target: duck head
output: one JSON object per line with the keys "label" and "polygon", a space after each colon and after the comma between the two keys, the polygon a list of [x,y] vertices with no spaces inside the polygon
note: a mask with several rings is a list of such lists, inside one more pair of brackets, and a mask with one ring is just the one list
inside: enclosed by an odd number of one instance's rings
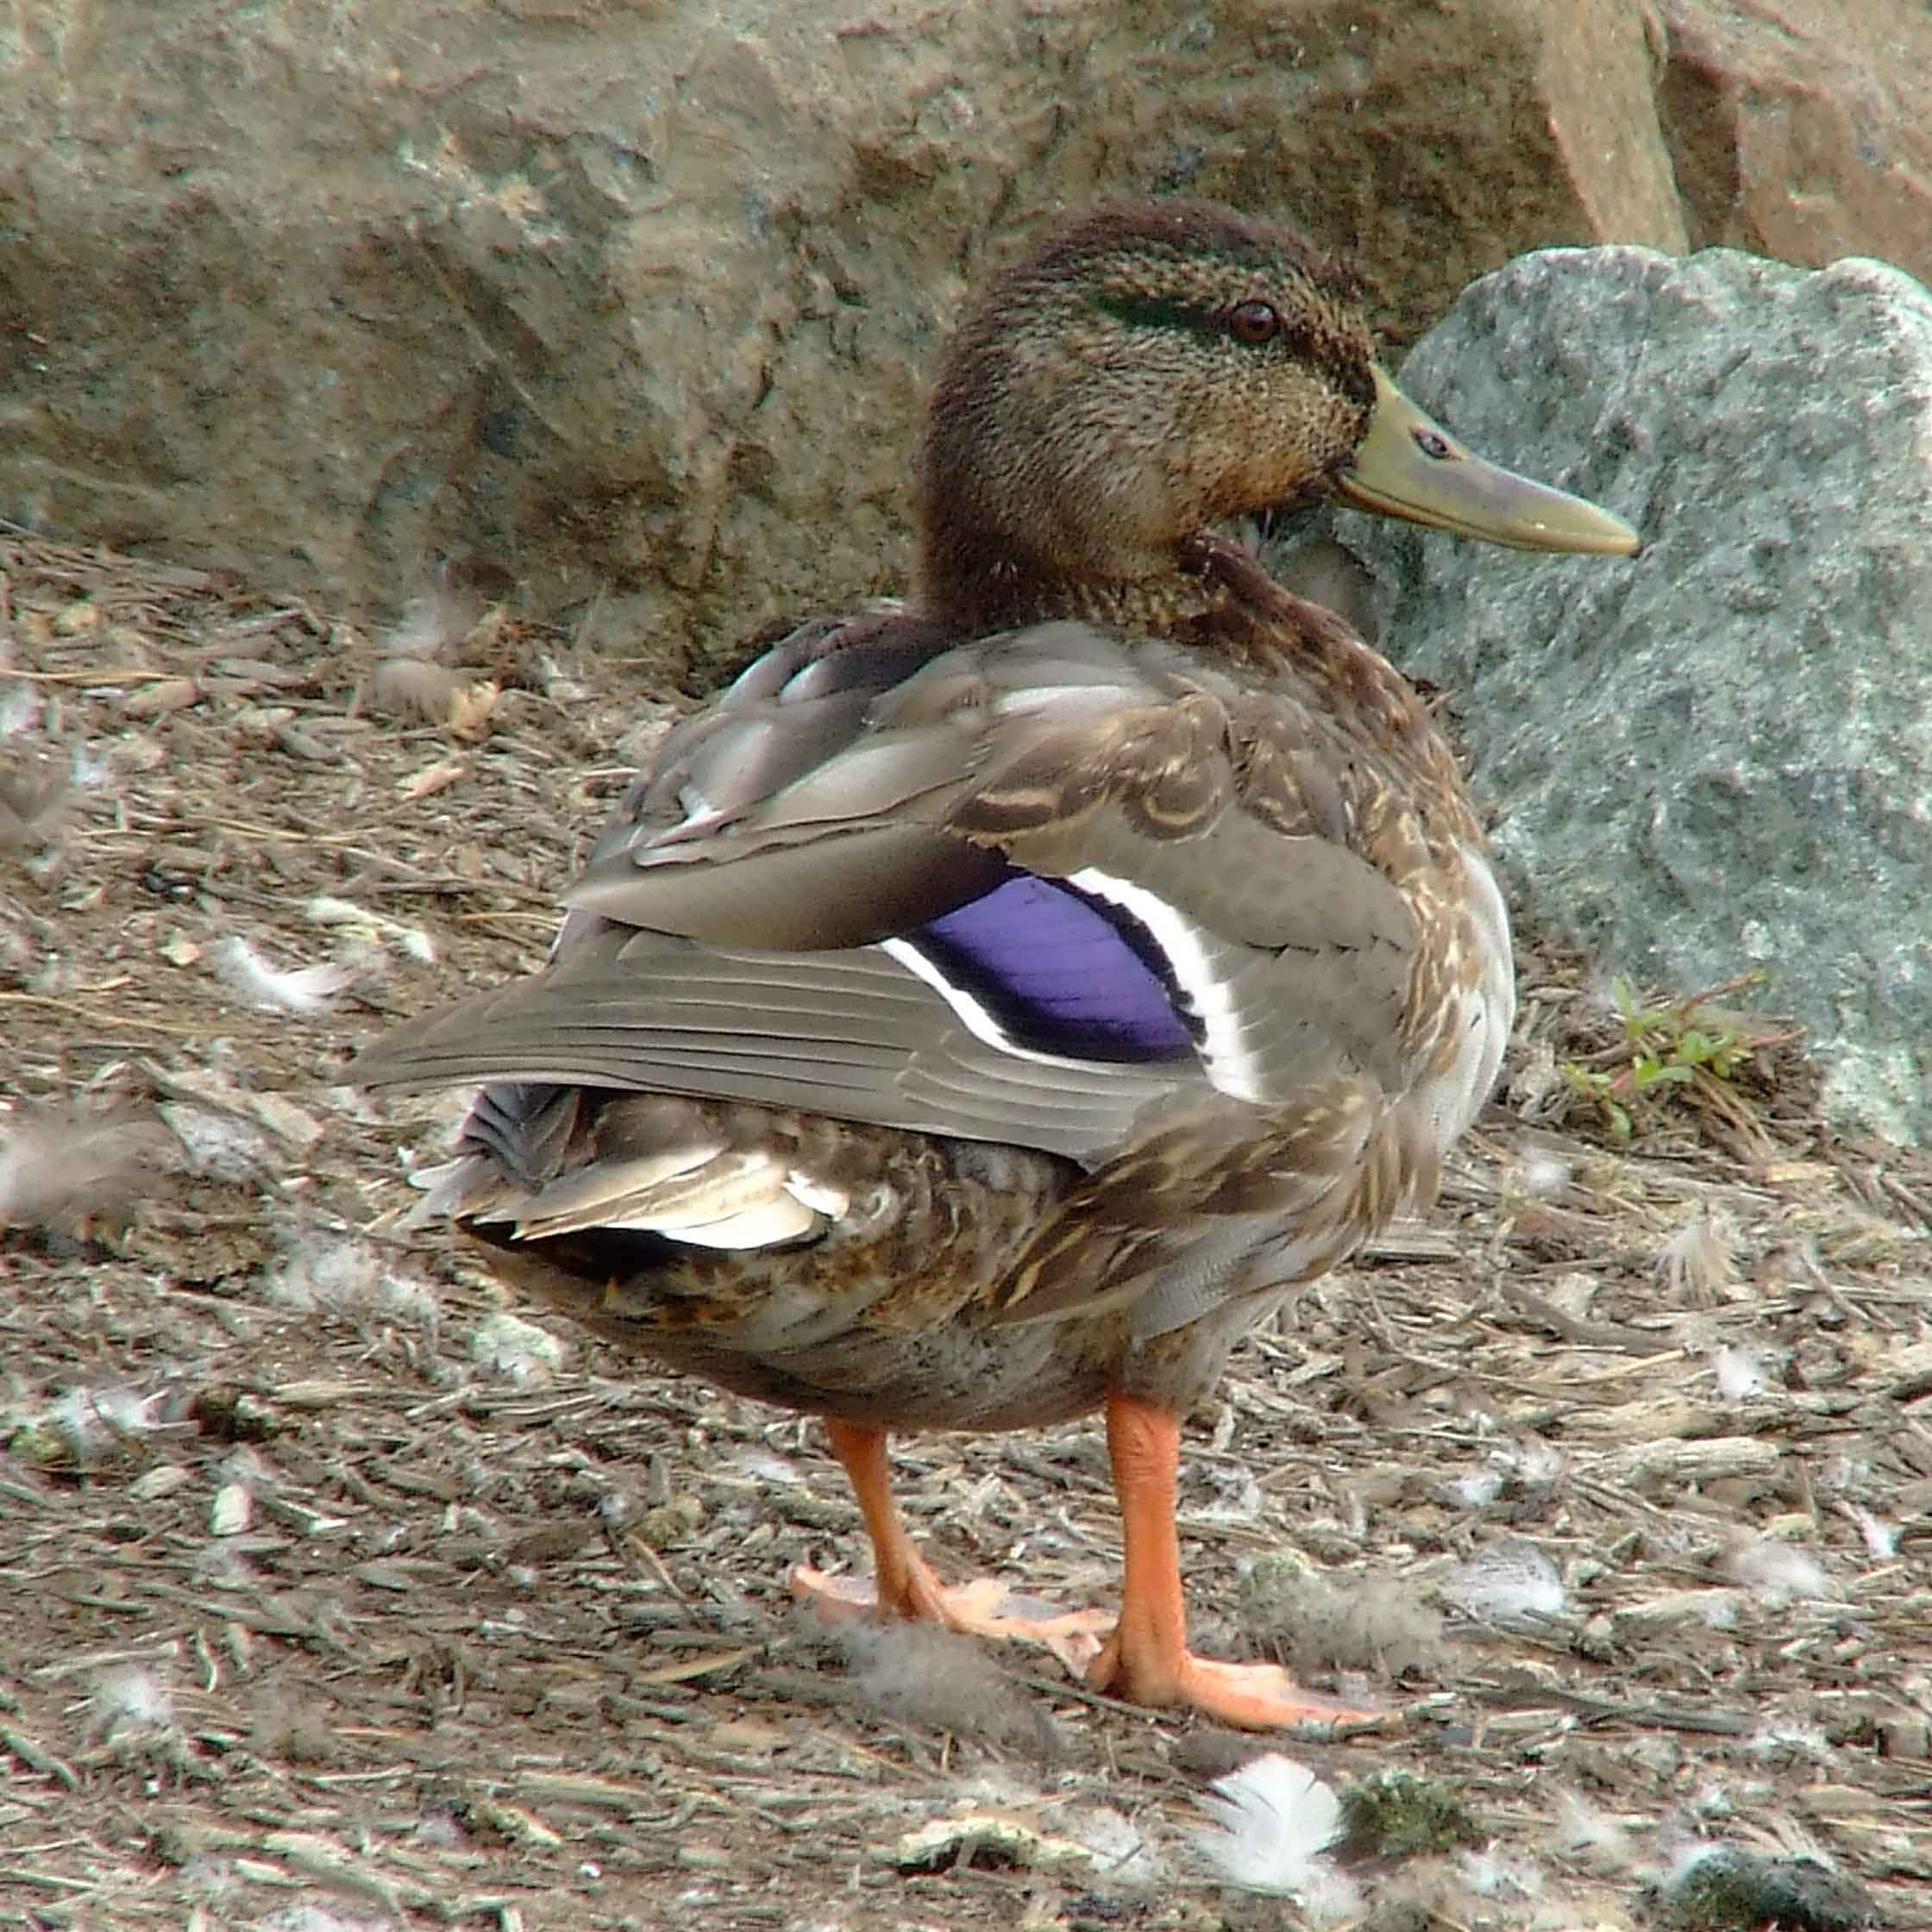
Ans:
{"label": "duck head", "polygon": [[1637,534],[1609,511],[1483,461],[1408,400],[1378,364],[1354,279],[1287,231],[1209,203],[1175,198],[1102,208],[1056,235],[1001,278],[951,344],[933,396],[920,472],[919,596],[931,615],[978,629],[1054,614],[1125,612],[1172,605],[1186,543],[1219,522],[1331,499],[1493,543],[1539,550],[1631,554]]}

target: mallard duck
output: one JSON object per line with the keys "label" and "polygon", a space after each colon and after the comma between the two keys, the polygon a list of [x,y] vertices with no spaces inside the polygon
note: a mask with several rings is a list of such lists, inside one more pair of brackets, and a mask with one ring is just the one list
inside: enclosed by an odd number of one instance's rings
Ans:
{"label": "mallard duck", "polygon": [[[1181,1422],[1241,1335],[1435,1185],[1440,1163],[1491,1087],[1514,1014],[1507,915],[1452,752],[1406,681],[1331,613],[1282,590],[1221,524],[1327,497],[1521,549],[1628,554],[1638,540],[1616,517],[1480,461],[1405,398],[1377,363],[1352,281],[1288,232],[1216,205],[1175,198],[1105,208],[1068,226],[1000,279],[950,346],[934,392],[918,480],[916,576],[906,607],[806,623],[668,737],[572,886],[546,968],[402,1028],[365,1051],[351,1077],[371,1086],[487,1082],[423,1204],[487,1247],[500,1273],[624,1348],[746,1396],[822,1418],[870,1532],[874,1582],[800,1571],[794,1587],[825,1604],[994,1633],[1085,1638],[1090,1684],[1149,1707],[1186,1705],[1256,1728],[1342,1715],[1270,1665],[1209,1662],[1188,1648],[1174,1509]],[[1126,1542],[1122,1605],[1108,1634],[985,1584],[942,1585],[913,1545],[890,1495],[891,1432],[1019,1429],[1102,1410]]]}

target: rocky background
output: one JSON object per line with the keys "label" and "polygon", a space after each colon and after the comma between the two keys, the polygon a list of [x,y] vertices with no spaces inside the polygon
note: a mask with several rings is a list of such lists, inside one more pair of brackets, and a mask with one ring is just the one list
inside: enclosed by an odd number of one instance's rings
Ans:
{"label": "rocky background", "polygon": [[[1187,189],[1289,219],[1360,265],[1393,346],[1417,339],[1477,277],[1548,245],[1639,244],[1655,266],[1609,271],[1617,340],[1574,336],[1593,310],[1542,275],[1502,285],[1430,397],[1494,455],[1594,488],[1665,546],[1627,574],[1590,576],[1587,612],[1640,585],[1629,631],[1569,617],[1573,689],[1628,718],[1672,706],[1675,668],[1703,651],[1750,701],[1705,705],[1677,732],[1723,769],[1671,776],[1516,661],[1514,695],[1467,683],[1529,624],[1544,641],[1578,571],[1484,578],[1434,604],[1410,594],[1441,540],[1379,552],[1402,574],[1387,647],[1456,688],[1519,884],[1617,968],[1700,984],[1760,963],[1835,1067],[1837,1117],[1908,1138],[1932,1132],[1921,1043],[1932,1036],[1932,960],[1911,907],[1932,897],[1927,862],[1925,514],[1932,331],[1901,323],[1870,355],[1871,304],[1843,281],[1795,302],[1810,319],[1774,354],[1784,383],[1726,386],[1778,330],[1771,288],[1712,267],[1672,358],[1636,350],[1671,257],[1717,244],[1812,269],[1854,255],[1932,275],[1932,12],[1897,0],[1267,0],[1203,7],[1090,0],[787,1],[448,0],[434,8],[310,0],[240,10],[221,0],[62,0],[0,18],[0,517],[247,580],[380,623],[436,580],[475,584],[678,686],[708,687],[750,630],[776,617],[903,583],[906,460],[925,379],[965,294],[1063,208],[1120,193]],[[1552,787],[1586,840],[1553,847],[1533,816],[1558,761],[1493,756],[1482,734],[1498,702],[1508,741],[1574,746],[1592,798]],[[1675,783],[1694,852],[1684,866],[1610,808]],[[1798,915],[1722,889],[1769,866],[1826,894]],[[1431,652],[1477,605],[1490,643],[1449,662]],[[1875,490],[1887,561],[1847,581]],[[1835,934],[1888,906],[1899,924],[1867,945],[1833,947]],[[1808,748],[1803,727],[1854,705],[1862,722]],[[1703,571],[1716,557],[1736,566],[1717,622]],[[1527,605],[1490,599],[1496,581],[1524,583]],[[1482,389],[1514,342],[1517,377]],[[1760,630],[1802,643],[1754,656]],[[1831,470],[1829,515],[1807,486]]]}
{"label": "rocky background", "polygon": [[1403,366],[1409,391],[1483,448],[1615,506],[1645,532],[1645,553],[1628,568],[1512,555],[1355,514],[1333,518],[1334,530],[1375,575],[1363,623],[1404,668],[1441,686],[1462,719],[1514,903],[1542,925],[1584,935],[1615,969],[1689,990],[1759,976],[1744,997],[1801,1018],[1822,1070],[1828,1111],[1841,1123],[1912,1140],[1932,1131],[1932,293],[1900,270],[1864,257],[1810,272],[1723,248],[1676,260],[1644,248],[1534,253],[1472,285]]}
{"label": "rocky background", "polygon": [[383,613],[447,560],[501,574],[545,613],[603,598],[611,633],[691,671],[775,612],[899,581],[906,552],[905,459],[926,373],[968,289],[1062,208],[1120,193],[1185,189],[1290,219],[1361,265],[1391,341],[1410,342],[1478,275],[1537,246],[1619,242],[1676,253],[1717,243],[1813,267],[1858,254],[1932,273],[1932,16],[1898,0],[1295,0],[1197,7],[1082,0],[787,3],[455,0],[430,8],[318,0],[240,10],[219,0],[56,0],[0,29],[0,515]]}

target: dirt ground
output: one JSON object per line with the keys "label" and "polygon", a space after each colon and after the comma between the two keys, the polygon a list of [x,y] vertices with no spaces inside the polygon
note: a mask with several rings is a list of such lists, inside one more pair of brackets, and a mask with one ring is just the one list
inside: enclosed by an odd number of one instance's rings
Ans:
{"label": "dirt ground", "polygon": [[[1932,1925],[1932,1354],[1925,1157],[1824,1132],[1797,1049],[1767,1040],[1723,1079],[1689,1064],[1637,1092],[1640,1040],[1581,963],[1531,947],[1510,1073],[1431,1218],[1305,1294],[1281,1330],[1254,1338],[1191,1433],[1182,1522],[1202,1649],[1283,1655],[1312,1683],[1372,1698],[1387,1722],[1346,1739],[1276,1744],[1343,1794],[1356,1824],[1327,1892],[1294,1902],[1231,1886],[1212,1859],[1203,1790],[1264,1745],[1094,1698],[1045,1653],[825,1634],[789,1605],[789,1566],[863,1562],[855,1509],[813,1428],[543,1328],[447,1239],[394,1228],[454,1115],[447,1101],[375,1111],[338,1084],[352,1048],[384,1022],[538,961],[558,888],[666,710],[639,664],[587,660],[571,641],[445,605],[385,641],[211,580],[0,530],[0,1926],[963,1928],[1481,1927]],[[899,1453],[906,1506],[944,1571],[994,1568],[1080,1604],[1110,1601],[1119,1548],[1099,1437],[1082,1426],[1007,1439],[910,1440]],[[1431,1830],[1371,1829],[1364,1792],[1433,1800]],[[1723,1917],[1704,1874],[1769,1888]]]}

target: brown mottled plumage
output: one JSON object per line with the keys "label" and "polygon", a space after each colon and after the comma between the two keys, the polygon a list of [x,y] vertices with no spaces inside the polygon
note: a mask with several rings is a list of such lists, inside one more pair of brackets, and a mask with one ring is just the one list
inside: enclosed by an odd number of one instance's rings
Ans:
{"label": "brown mottled plumage", "polygon": [[[1611,517],[1471,459],[1403,399],[1377,367],[1349,279],[1282,231],[1203,203],[1155,201],[1090,215],[1008,273],[957,338],[938,382],[920,475],[919,568],[910,611],[807,624],[671,736],[590,856],[546,970],[400,1030],[357,1063],[370,1085],[489,1081],[426,1203],[487,1244],[501,1272],[618,1344],[748,1395],[823,1416],[866,1510],[881,1607],[898,1615],[1045,1636],[1120,1694],[1259,1726],[1333,1713],[1270,1667],[1210,1665],[1186,1650],[1172,1509],[1178,1423],[1243,1333],[1434,1185],[1440,1157],[1488,1091],[1514,1007],[1507,923],[1452,758],[1410,687],[1336,617],[1282,590],[1216,524],[1326,495],[1522,547],[1628,551],[1635,539]],[[884,1440],[894,1428],[1016,1428],[1104,1408],[1126,1534],[1122,1613],[1103,1647],[1088,1619],[1006,1614],[985,1588],[943,1588],[914,1551],[889,1499]],[[826,1604],[874,1600],[843,1578],[795,1579]]]}

